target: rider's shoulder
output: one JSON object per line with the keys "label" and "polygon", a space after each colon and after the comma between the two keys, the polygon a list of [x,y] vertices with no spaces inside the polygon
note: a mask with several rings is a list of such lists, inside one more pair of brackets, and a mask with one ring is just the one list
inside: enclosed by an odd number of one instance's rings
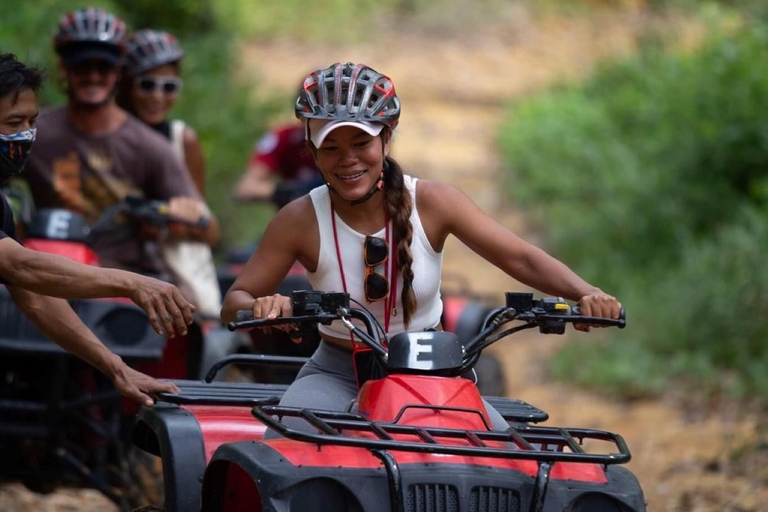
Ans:
{"label": "rider's shoulder", "polygon": [[316,222],[313,203],[309,195],[307,194],[292,201],[287,204],[278,211],[273,220],[291,226],[295,229],[302,229]]}
{"label": "rider's shoulder", "polygon": [[447,205],[456,204],[452,201],[460,201],[466,197],[459,189],[449,184],[438,181],[419,179],[416,186],[416,197],[420,210],[423,206],[429,208],[438,208]]}
{"label": "rider's shoulder", "polygon": [[183,140],[185,144],[193,144],[199,142],[199,138],[195,130],[190,126],[185,124],[183,132]]}

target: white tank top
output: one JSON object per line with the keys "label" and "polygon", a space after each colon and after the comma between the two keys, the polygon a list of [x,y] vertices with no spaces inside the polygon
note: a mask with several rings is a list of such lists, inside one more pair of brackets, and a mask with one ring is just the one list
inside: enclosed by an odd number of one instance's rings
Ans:
{"label": "white tank top", "polygon": [[172,120],[170,123],[170,141],[180,159],[186,165],[183,136],[186,125],[182,120]]}
{"label": "white tank top", "polygon": [[[404,179],[405,187],[410,193],[413,206],[410,218],[413,228],[411,250],[413,257],[412,267],[414,278],[412,285],[417,303],[417,308],[411,320],[408,331],[419,331],[436,327],[440,321],[443,306],[440,294],[442,254],[434,251],[423,228],[417,211],[415,193],[417,179],[406,175]],[[307,274],[314,290],[344,292],[338,261],[332,223],[329,190],[325,185],[311,190],[310,195],[318,222],[320,237],[320,248],[317,270]],[[347,290],[351,298],[357,300],[371,311],[384,326],[386,299],[370,303],[366,302],[363,285],[365,267],[363,259],[363,246],[366,235],[353,230],[338,215],[334,213]],[[403,282],[402,277],[398,272],[396,302],[397,316],[390,316],[389,334],[395,334],[405,330],[403,322],[401,294]],[[349,339],[349,332],[339,320],[329,326],[319,325],[319,331],[326,335],[343,339]],[[385,238],[386,229],[372,235]],[[384,275],[384,265],[374,270]],[[390,262],[394,248],[390,247]],[[390,219],[390,233],[392,227]]]}

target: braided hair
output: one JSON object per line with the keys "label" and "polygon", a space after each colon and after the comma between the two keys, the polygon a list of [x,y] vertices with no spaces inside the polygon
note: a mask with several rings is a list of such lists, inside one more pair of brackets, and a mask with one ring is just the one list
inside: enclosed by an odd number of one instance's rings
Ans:
{"label": "braided hair", "polygon": [[401,297],[404,324],[407,329],[417,307],[417,303],[413,287],[414,274],[412,269],[413,257],[411,250],[411,246],[413,235],[413,227],[410,221],[413,206],[410,193],[405,189],[403,171],[400,165],[393,158],[386,156],[383,168],[384,180],[383,192],[389,216],[392,220],[394,237],[397,241],[397,259],[398,273],[403,279],[403,285]]}
{"label": "braided hair", "polygon": [[[401,295],[402,310],[404,324],[407,329],[417,307],[417,303],[413,289],[414,274],[412,269],[413,261],[411,246],[413,235],[413,227],[410,221],[413,206],[410,193],[405,189],[403,170],[399,163],[391,157],[386,156],[383,163],[383,183],[382,190],[389,217],[393,223],[393,235],[397,242],[397,272],[403,279],[403,287]],[[384,141],[391,137],[391,129],[386,125],[380,134],[383,148]],[[310,151],[316,156],[317,150],[307,133],[307,145]]]}

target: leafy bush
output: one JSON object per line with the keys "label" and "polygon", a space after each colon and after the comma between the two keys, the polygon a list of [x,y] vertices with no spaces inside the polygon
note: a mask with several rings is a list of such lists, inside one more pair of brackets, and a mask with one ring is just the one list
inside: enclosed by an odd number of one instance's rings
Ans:
{"label": "leafy bush", "polygon": [[611,381],[628,395],[659,391],[666,379],[683,376],[714,385],[726,374],[730,391],[751,393],[765,392],[768,349],[764,344],[768,331],[753,314],[768,308],[768,275],[758,260],[768,238],[754,212],[768,214],[768,120],[760,114],[768,109],[768,85],[760,64],[768,61],[768,28],[758,24],[733,37],[717,37],[696,54],[668,56],[657,45],[647,48],[640,56],[602,68],[584,85],[565,87],[514,105],[500,141],[511,170],[508,189],[514,198],[529,208],[555,252],[588,279],[620,296],[630,311],[633,326],[628,337],[595,349],[586,360],[577,347],[567,349],[555,368],[560,375],[570,373],[583,382],[600,387]]}
{"label": "leafy bush", "polygon": [[680,258],[680,264],[662,273],[646,277],[646,283],[636,279],[624,300],[629,309],[630,327],[626,335],[617,336],[608,343],[590,344],[588,350],[579,342],[566,347],[554,364],[554,373],[561,378],[574,378],[582,384],[624,397],[635,397],[663,392],[673,380],[691,392],[710,395],[723,391],[742,397],[768,397],[768,344],[768,325],[762,320],[768,312],[768,267],[764,262],[764,249],[768,243],[768,227],[763,213],[753,212],[742,221],[721,229],[716,236],[685,248]]}

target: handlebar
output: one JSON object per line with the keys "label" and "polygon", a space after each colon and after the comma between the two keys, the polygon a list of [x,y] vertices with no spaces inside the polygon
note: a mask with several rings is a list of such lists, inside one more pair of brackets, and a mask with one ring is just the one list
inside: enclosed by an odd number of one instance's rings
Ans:
{"label": "handlebar", "polygon": [[[532,294],[522,293],[507,293],[507,306],[495,309],[486,318],[480,333],[470,340],[462,340],[464,367],[472,367],[481,351],[497,341],[518,331],[538,327],[542,334],[563,334],[567,323],[582,323],[623,328],[627,325],[623,307],[618,319],[614,319],[581,315],[580,306],[571,306],[560,298],[547,298],[534,300]],[[351,309],[348,294],[331,292],[327,293],[302,291],[292,293],[294,316],[271,319],[255,319],[252,311],[245,310],[236,312],[236,321],[228,324],[229,330],[291,324],[316,323],[327,325],[338,319],[366,345],[377,353],[386,365],[388,353],[379,335],[379,325],[371,313],[363,307]],[[512,321],[522,321],[524,324],[496,333],[501,326]],[[351,318],[362,321],[367,332],[363,331],[352,323]],[[388,344],[390,340],[385,333],[384,340]]]}
{"label": "handlebar", "polygon": [[210,223],[210,217],[206,215],[201,216],[196,222],[191,222],[184,220],[174,218],[169,215],[169,203],[165,201],[149,200],[132,196],[127,196],[125,202],[127,206],[126,213],[131,216],[154,225],[162,226],[166,225],[170,222],[177,222],[202,229],[207,228]]}
{"label": "handlebar", "polygon": [[[329,326],[334,320],[341,320],[347,328],[380,356],[386,360],[387,350],[383,346],[375,318],[367,311],[362,309],[350,308],[348,294],[331,292],[329,293],[300,291],[292,293],[293,301],[293,312],[300,313],[290,317],[278,317],[274,319],[255,319],[252,310],[239,310],[236,314],[236,321],[228,323],[227,327],[230,331],[288,324],[318,323]],[[365,333],[349,320],[356,319],[362,321],[366,329]]]}

